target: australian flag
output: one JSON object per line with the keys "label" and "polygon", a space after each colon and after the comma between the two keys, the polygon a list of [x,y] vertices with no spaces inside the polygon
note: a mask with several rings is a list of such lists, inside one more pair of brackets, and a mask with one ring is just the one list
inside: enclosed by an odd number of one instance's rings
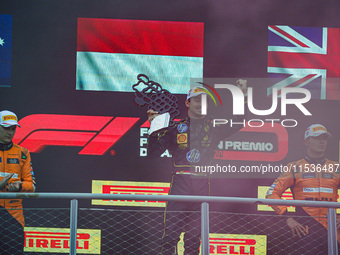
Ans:
{"label": "australian flag", "polygon": [[277,88],[279,95],[281,89],[287,87],[302,87],[308,89],[311,93],[313,99],[340,100],[340,28],[316,27],[301,27],[272,25],[268,27],[269,40],[268,41],[268,77],[277,78],[277,83],[267,89],[267,94],[270,95],[273,88]]}
{"label": "australian flag", "polygon": [[0,15],[0,87],[10,87],[11,73],[11,62],[12,42],[12,16],[10,15]]}

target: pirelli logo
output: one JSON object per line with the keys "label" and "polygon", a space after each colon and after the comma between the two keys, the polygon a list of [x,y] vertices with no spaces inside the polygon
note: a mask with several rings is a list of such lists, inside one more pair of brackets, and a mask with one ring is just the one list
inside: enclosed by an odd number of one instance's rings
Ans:
{"label": "pirelli logo", "polygon": [[[25,235],[24,252],[31,252],[52,253],[69,253],[70,245],[70,230],[65,228],[43,228],[25,227],[24,229]],[[77,254],[101,254],[101,230],[97,229],[77,229]]]}
{"label": "pirelli logo", "polygon": [[[255,255],[259,254],[263,255],[267,254],[267,235],[251,235],[229,234],[223,234],[209,233],[209,254],[221,255],[224,254]],[[185,233],[182,233],[181,238],[178,244],[179,255],[183,255],[184,248],[183,235]]]}
{"label": "pirelli logo", "polygon": [[324,127],[320,126],[312,128],[313,132],[320,131],[320,130],[323,131],[327,132],[327,131]]}
{"label": "pirelli logo", "polygon": [[194,91],[194,93],[202,92],[206,93],[206,91],[204,91],[204,90],[199,88],[195,88]]}
{"label": "pirelli logo", "polygon": [[13,115],[5,115],[7,116],[3,116],[3,120],[4,122],[9,120],[13,120],[17,121],[17,117]]}
{"label": "pirelli logo", "polygon": [[[99,194],[122,194],[145,195],[168,195],[170,187],[170,183],[154,182],[141,182],[119,181],[108,181],[92,180],[92,193]],[[92,200],[92,205],[123,206],[131,206],[154,207],[165,207],[167,201],[157,201],[135,200]]]}

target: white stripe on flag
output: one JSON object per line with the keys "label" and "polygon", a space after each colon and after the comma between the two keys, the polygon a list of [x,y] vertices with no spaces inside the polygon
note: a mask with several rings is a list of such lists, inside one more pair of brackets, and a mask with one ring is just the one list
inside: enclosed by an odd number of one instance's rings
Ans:
{"label": "white stripe on flag", "polygon": [[137,82],[137,75],[142,73],[146,75],[152,80],[162,85],[163,88],[175,94],[186,94],[190,89],[190,78],[203,78],[203,58],[199,57],[162,56],[158,55],[127,54],[111,53],[84,52],[77,52],[77,73],[76,90],[92,90],[130,92],[134,92],[131,86]]}

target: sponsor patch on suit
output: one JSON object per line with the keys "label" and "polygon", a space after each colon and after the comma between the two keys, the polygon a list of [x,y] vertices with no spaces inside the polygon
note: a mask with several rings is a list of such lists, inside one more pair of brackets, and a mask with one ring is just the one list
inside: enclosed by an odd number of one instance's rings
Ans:
{"label": "sponsor patch on suit", "polygon": [[20,163],[18,158],[8,158],[7,160],[7,164],[19,164]]}
{"label": "sponsor patch on suit", "polygon": [[316,178],[316,173],[303,173],[302,176],[303,180],[304,179]]}
{"label": "sponsor patch on suit", "polygon": [[322,173],[322,178],[333,179],[334,177],[332,173]]}

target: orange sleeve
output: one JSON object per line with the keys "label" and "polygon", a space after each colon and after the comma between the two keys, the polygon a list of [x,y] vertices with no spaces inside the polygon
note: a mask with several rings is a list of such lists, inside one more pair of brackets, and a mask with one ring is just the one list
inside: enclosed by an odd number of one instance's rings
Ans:
{"label": "orange sleeve", "polygon": [[[268,190],[266,196],[267,199],[282,199],[282,195],[286,190],[294,185],[294,176],[292,171],[290,171],[282,174],[276,179]],[[287,207],[285,206],[273,205],[272,207],[277,214],[280,215],[284,214],[286,211]],[[291,169],[294,163],[290,163],[287,165],[288,169]]]}
{"label": "orange sleeve", "polygon": [[21,192],[34,192],[35,190],[35,186],[34,181],[32,177],[32,173],[30,172],[33,172],[31,164],[31,159],[30,152],[28,151],[25,153],[27,158],[26,159],[24,164],[21,170],[22,171],[21,176],[21,181],[23,182]]}

